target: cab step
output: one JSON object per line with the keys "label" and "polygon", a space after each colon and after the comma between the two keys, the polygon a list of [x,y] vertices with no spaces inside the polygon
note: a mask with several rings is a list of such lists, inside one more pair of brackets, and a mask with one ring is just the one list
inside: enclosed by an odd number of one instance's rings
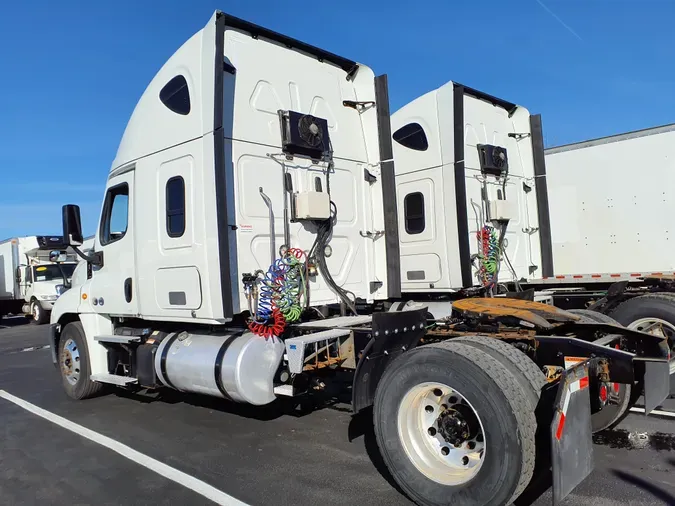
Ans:
{"label": "cab step", "polygon": [[305,350],[307,345],[323,342],[328,343],[339,338],[349,336],[352,331],[345,329],[329,328],[329,329],[288,339],[285,340],[285,344],[288,361],[289,372],[297,374],[303,372],[305,356]]}
{"label": "cab step", "polygon": [[108,343],[125,344],[142,341],[140,336],[135,336],[113,335],[103,335],[101,336],[95,336],[94,340],[99,342]]}
{"label": "cab step", "polygon": [[327,318],[323,320],[310,321],[296,324],[292,327],[299,328],[322,328],[326,329],[335,328],[353,327],[359,325],[370,324],[372,321],[372,315],[359,315],[357,316],[344,316],[331,318]]}
{"label": "cab step", "polygon": [[138,383],[138,378],[109,374],[92,374],[90,377],[91,380],[97,382],[111,384],[119,386],[124,386]]}

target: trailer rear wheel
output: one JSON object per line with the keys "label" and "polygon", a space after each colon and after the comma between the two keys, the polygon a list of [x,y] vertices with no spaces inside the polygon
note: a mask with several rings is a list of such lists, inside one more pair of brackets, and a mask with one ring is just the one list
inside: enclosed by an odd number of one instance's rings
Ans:
{"label": "trailer rear wheel", "polygon": [[612,311],[611,316],[628,328],[666,337],[671,350],[675,349],[675,294],[665,293],[655,293],[632,298],[622,303]]}
{"label": "trailer rear wheel", "polygon": [[80,322],[72,322],[65,326],[60,337],[59,348],[59,366],[62,378],[62,384],[68,396],[76,400],[80,400],[92,397],[100,392],[103,388],[103,384],[95,382],[90,379],[91,372],[84,332]]}
{"label": "trailer rear wheel", "polygon": [[417,348],[400,356],[389,365],[378,384],[374,406],[374,422],[377,441],[384,460],[394,479],[416,504],[432,506],[458,504],[468,506],[509,505],[527,486],[534,471],[536,419],[526,391],[511,370],[483,350],[455,340]]}
{"label": "trailer rear wheel", "polygon": [[[598,399],[595,403],[602,408],[591,415],[591,422],[592,432],[595,433],[612,428],[619,424],[625,417],[629,410],[631,398],[632,385],[626,384],[604,382],[598,384],[592,388],[590,393]],[[568,312],[576,314],[591,322],[604,323],[621,326],[621,323],[609,316],[593,310],[576,309]]]}

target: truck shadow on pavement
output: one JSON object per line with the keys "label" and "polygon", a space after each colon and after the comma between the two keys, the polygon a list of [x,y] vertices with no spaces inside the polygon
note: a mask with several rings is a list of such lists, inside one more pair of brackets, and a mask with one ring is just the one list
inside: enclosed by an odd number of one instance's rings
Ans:
{"label": "truck shadow on pavement", "polygon": [[26,326],[30,325],[31,321],[30,319],[24,316],[11,316],[9,317],[5,316],[0,319],[0,329],[7,328],[11,328],[21,326]]}
{"label": "truck shadow on pavement", "polygon": [[[675,504],[675,495],[674,495],[651,483],[639,477],[620,470],[611,470],[612,474],[618,478],[639,488],[651,494],[651,495],[667,504],[671,505]],[[672,459],[668,462],[675,467],[675,460]]]}

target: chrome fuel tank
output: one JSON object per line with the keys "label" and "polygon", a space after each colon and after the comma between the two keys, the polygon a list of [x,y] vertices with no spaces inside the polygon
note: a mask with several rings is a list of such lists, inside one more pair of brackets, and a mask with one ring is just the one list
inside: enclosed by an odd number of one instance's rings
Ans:
{"label": "chrome fuel tank", "polygon": [[192,333],[185,331],[170,334],[161,341],[155,356],[155,367],[158,378],[165,385],[180,391],[196,393],[226,398],[234,401],[260,405],[268,404],[275,399],[273,380],[283,357],[284,345],[282,341],[276,338],[264,338],[248,332],[219,335]]}

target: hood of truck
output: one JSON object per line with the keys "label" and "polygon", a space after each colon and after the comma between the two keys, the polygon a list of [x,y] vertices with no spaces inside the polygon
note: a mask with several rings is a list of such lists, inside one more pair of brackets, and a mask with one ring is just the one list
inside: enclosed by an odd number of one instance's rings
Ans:
{"label": "hood of truck", "polygon": [[34,282],[33,285],[33,295],[39,296],[40,295],[58,295],[57,290],[57,286],[64,285],[62,278],[61,280],[44,281]]}

